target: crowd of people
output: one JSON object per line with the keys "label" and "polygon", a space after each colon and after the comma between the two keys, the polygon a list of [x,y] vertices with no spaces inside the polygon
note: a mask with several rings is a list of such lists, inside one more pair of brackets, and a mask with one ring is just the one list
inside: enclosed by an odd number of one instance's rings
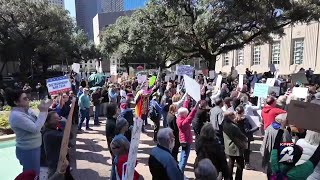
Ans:
{"label": "crowd of people", "polygon": [[[59,178],[72,179],[67,161],[65,159],[65,171],[57,172],[57,166],[59,159],[59,154],[65,124],[68,119],[72,101],[75,101],[75,108],[72,121],[78,128],[77,134],[92,130],[89,125],[91,110],[93,108],[93,116],[94,126],[100,126],[101,117],[106,117],[106,137],[108,148],[112,158],[112,170],[110,178],[114,180],[121,179],[125,169],[123,165],[127,162],[129,152],[133,126],[137,116],[143,120],[142,132],[144,132],[152,120],[154,134],[152,139],[157,145],[151,151],[148,163],[150,172],[153,180],[164,179],[181,180],[185,179],[184,173],[193,144],[195,144],[196,159],[194,163],[194,171],[196,179],[202,180],[225,179],[234,179],[239,180],[243,178],[243,169],[254,170],[250,163],[251,143],[254,139],[254,132],[263,131],[263,142],[261,148],[262,160],[261,164],[265,168],[268,179],[320,179],[320,146],[320,133],[290,125],[287,120],[287,108],[291,100],[296,99],[291,92],[293,87],[303,86],[299,84],[288,84],[284,94],[277,96],[272,91],[267,98],[256,97],[252,96],[255,82],[266,83],[266,79],[260,77],[255,73],[247,72],[243,85],[238,85],[239,81],[231,77],[224,80],[220,86],[215,85],[215,80],[200,75],[194,76],[201,88],[201,100],[197,102],[186,92],[182,78],[178,78],[165,82],[161,77],[151,86],[148,81],[140,82],[134,78],[116,82],[106,81],[103,87],[89,87],[85,79],[77,83],[71,75],[70,79],[73,85],[72,91],[53,96],[49,102],[42,102],[39,106],[40,113],[37,117],[29,108],[28,90],[7,90],[6,95],[8,105],[12,107],[12,111],[10,115],[10,124],[16,135],[16,155],[25,172],[33,171],[35,175],[39,175],[41,165],[45,164],[49,167],[48,179]],[[280,146],[282,142],[289,143],[294,142],[293,160],[289,162],[279,162]],[[309,96],[304,101],[319,104],[320,96],[316,85],[309,85]],[[261,117],[261,126],[255,123],[251,116]],[[143,179],[142,175],[135,171],[133,180]],[[235,164],[237,168],[235,174],[233,171]],[[257,112],[261,109],[261,116]],[[85,130],[83,130],[83,123],[85,123]],[[147,101],[146,105],[141,101]]]}

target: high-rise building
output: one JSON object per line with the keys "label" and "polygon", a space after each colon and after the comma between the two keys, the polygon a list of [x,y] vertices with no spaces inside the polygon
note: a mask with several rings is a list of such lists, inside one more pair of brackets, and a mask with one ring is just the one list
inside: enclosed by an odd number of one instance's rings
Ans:
{"label": "high-rise building", "polygon": [[127,10],[133,10],[141,8],[145,6],[148,0],[124,0],[124,9]]}
{"label": "high-rise building", "polygon": [[47,1],[49,4],[50,5],[59,7],[64,9],[64,0],[30,0],[28,1],[33,2],[37,3],[35,2]]}
{"label": "high-rise building", "polygon": [[124,0],[104,0],[102,3],[102,4],[103,9],[104,7],[103,12],[115,12],[124,11]]}

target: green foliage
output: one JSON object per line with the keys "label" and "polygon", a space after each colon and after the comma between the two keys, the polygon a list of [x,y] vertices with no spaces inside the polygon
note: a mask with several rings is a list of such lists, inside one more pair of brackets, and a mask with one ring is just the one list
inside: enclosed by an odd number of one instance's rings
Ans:
{"label": "green foliage", "polygon": [[[49,6],[47,2],[41,2],[33,3],[29,1],[21,0],[0,0],[0,60],[5,63],[9,61],[16,61],[20,63],[21,71],[25,72],[34,68],[34,71],[39,71],[38,67],[42,67],[44,72],[48,66],[58,64],[67,60],[69,64],[75,61],[79,61],[84,59],[80,52],[83,48],[91,52],[92,48],[83,47],[83,44],[88,43],[88,39],[79,36],[73,21],[66,10],[56,7]],[[4,67],[3,65],[1,71]]]}
{"label": "green foliage", "polygon": [[187,59],[200,58],[204,60],[208,63],[209,69],[215,69],[216,57],[230,51],[243,48],[246,44],[255,43],[263,43],[272,41],[271,34],[275,35],[284,36],[283,28],[289,25],[299,23],[306,23],[319,20],[320,14],[320,9],[319,2],[312,0],[303,0],[297,1],[285,0],[281,1],[277,0],[202,0],[150,0],[146,8],[135,11],[131,17],[125,17],[121,18],[113,25],[106,28],[102,36],[102,40],[100,48],[102,53],[108,57],[115,55],[126,63],[145,60],[148,62],[153,62],[164,67],[166,62],[170,61],[172,65]]}
{"label": "green foliage", "polygon": [[11,111],[11,107],[7,105],[6,105],[2,107],[2,110],[5,111]]}
{"label": "green foliage", "polygon": [[3,112],[0,112],[0,129],[10,129],[9,120],[9,116],[10,112],[5,111],[1,111]]}
{"label": "green foliage", "polygon": [[35,101],[31,101],[29,105],[31,109],[38,109],[39,104],[40,106],[40,101],[36,100]]}

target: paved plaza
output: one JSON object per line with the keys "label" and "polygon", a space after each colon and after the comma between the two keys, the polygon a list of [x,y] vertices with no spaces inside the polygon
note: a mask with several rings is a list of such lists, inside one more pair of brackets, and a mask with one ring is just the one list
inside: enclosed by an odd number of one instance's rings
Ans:
{"label": "paved plaza", "polygon": [[[77,135],[75,150],[72,150],[71,155],[71,165],[73,168],[72,172],[76,180],[85,180],[89,179],[96,180],[100,180],[110,179],[111,169],[111,160],[109,151],[107,147],[107,143],[105,135],[105,120],[103,120],[101,126],[99,127],[92,126],[93,131],[89,131]],[[141,134],[138,157],[138,163],[136,169],[146,180],[152,179],[148,166],[149,153],[155,145],[152,139],[153,131],[151,127],[147,127],[147,134]],[[262,142],[260,138],[260,140],[255,140],[252,145],[251,164],[257,171],[248,171],[244,170],[244,180],[262,180],[267,179],[265,174],[261,172],[262,170],[260,165],[261,163],[261,156],[259,152],[260,146]],[[185,174],[188,179],[194,179],[194,173],[193,164],[196,157],[196,151],[192,148],[186,169]]]}

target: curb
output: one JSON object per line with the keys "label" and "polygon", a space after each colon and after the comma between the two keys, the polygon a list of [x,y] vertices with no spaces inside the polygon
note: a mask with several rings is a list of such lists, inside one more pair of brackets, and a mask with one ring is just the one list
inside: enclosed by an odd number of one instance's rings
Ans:
{"label": "curb", "polygon": [[0,142],[11,140],[15,139],[16,137],[16,135],[14,134],[9,134],[11,135],[6,135],[0,136]]}

